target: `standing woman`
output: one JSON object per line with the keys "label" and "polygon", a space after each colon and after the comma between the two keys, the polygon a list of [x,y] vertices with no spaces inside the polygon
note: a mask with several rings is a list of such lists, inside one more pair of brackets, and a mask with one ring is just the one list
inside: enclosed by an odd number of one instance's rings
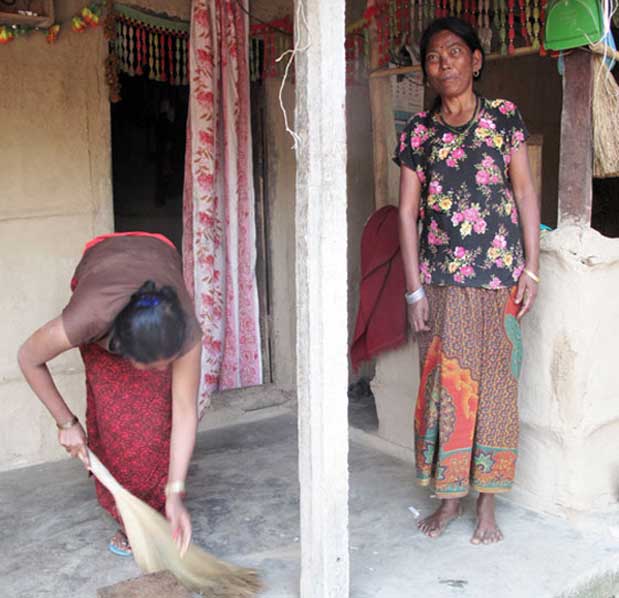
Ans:
{"label": "standing woman", "polygon": [[[482,98],[473,91],[473,82],[480,77],[484,64],[484,52],[473,27],[453,17],[435,20],[424,32],[419,46],[424,77],[438,96],[433,109],[414,116],[403,131],[395,158],[400,167],[400,240],[405,269],[409,323],[419,340],[421,377],[415,416],[416,476],[423,486],[433,481],[441,503],[437,511],[417,524],[428,537],[438,537],[449,522],[460,514],[460,500],[471,488],[478,491],[477,524],[471,540],[474,544],[499,542],[503,536],[496,523],[494,494],[510,490],[514,480],[519,428],[517,401],[522,350],[519,321],[534,304],[539,280],[539,210],[528,162],[525,125],[516,106],[507,100]],[[422,223],[420,239],[417,226],[419,218]]]}
{"label": "standing woman", "polygon": [[[88,243],[71,282],[72,297],[62,313],[35,332],[20,348],[18,359],[25,378],[56,421],[59,443],[74,457],[78,457],[88,466],[87,445],[96,454],[121,485],[167,517],[180,550],[185,551],[191,539],[191,521],[183,502],[184,486],[197,428],[197,398],[200,370],[201,334],[192,303],[183,281],[180,256],[171,241],[161,235],[142,233],[119,233],[96,238]],[[47,367],[47,361],[78,346],[85,365],[87,403],[86,432],[59,392]],[[113,497],[102,484],[95,480],[99,503],[122,525],[109,544],[110,551],[123,557],[132,554]]]}

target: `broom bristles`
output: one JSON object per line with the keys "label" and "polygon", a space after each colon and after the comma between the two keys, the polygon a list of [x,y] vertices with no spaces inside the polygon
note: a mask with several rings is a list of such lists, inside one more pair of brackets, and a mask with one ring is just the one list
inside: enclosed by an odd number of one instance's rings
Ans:
{"label": "broom bristles", "polygon": [[602,56],[595,56],[592,108],[593,124],[593,137],[594,153],[593,176],[599,178],[619,176],[619,140],[617,132],[617,123],[619,123],[619,87],[606,65]]}
{"label": "broom bristles", "polygon": [[261,588],[261,583],[256,571],[236,566],[220,560],[192,543],[182,559],[172,536],[169,522],[159,513],[123,488],[118,483],[91,451],[90,453],[91,469],[94,474],[113,495],[124,525],[137,564],[146,573],[168,570],[188,589],[194,592],[208,592],[209,598],[253,598]]}

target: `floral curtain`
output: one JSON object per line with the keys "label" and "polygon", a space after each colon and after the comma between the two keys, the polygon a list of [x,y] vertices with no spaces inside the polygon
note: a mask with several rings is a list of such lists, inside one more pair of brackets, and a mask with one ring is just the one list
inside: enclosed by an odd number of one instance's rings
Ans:
{"label": "floral curtain", "polygon": [[213,391],[261,384],[262,374],[257,286],[255,272],[256,252],[251,143],[247,15],[235,0],[193,0],[190,33],[189,65],[190,93],[185,169],[183,254],[186,283],[193,293],[197,313],[204,333],[199,408],[201,416]]}

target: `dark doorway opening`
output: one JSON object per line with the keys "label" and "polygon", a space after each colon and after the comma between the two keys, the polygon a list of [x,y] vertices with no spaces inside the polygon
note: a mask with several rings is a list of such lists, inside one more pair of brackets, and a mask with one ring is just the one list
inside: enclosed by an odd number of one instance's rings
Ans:
{"label": "dark doorway opening", "polygon": [[[615,238],[619,238],[619,177],[610,177],[608,178],[593,178],[593,186],[591,226],[606,237]],[[619,84],[619,65],[615,64],[613,70],[611,71],[616,83]],[[612,32],[616,46],[619,42],[619,29],[612,27]]]}
{"label": "dark doorway opening", "polygon": [[165,234],[181,251],[183,180],[189,86],[176,86],[152,80],[145,76],[133,77],[120,74],[122,101],[111,106],[112,126],[112,151],[115,230],[119,232],[134,231],[143,231]]}
{"label": "dark doorway opening", "polygon": [[607,237],[615,238],[619,237],[619,177],[593,179],[593,190],[591,226],[603,235]]}

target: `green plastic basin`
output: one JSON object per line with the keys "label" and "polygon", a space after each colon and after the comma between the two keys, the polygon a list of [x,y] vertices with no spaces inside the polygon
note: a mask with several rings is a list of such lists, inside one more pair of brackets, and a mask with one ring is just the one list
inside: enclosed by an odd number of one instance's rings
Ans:
{"label": "green plastic basin", "polygon": [[603,14],[599,0],[553,0],[548,5],[544,33],[544,44],[547,49],[554,50],[565,50],[598,42],[604,35]]}

